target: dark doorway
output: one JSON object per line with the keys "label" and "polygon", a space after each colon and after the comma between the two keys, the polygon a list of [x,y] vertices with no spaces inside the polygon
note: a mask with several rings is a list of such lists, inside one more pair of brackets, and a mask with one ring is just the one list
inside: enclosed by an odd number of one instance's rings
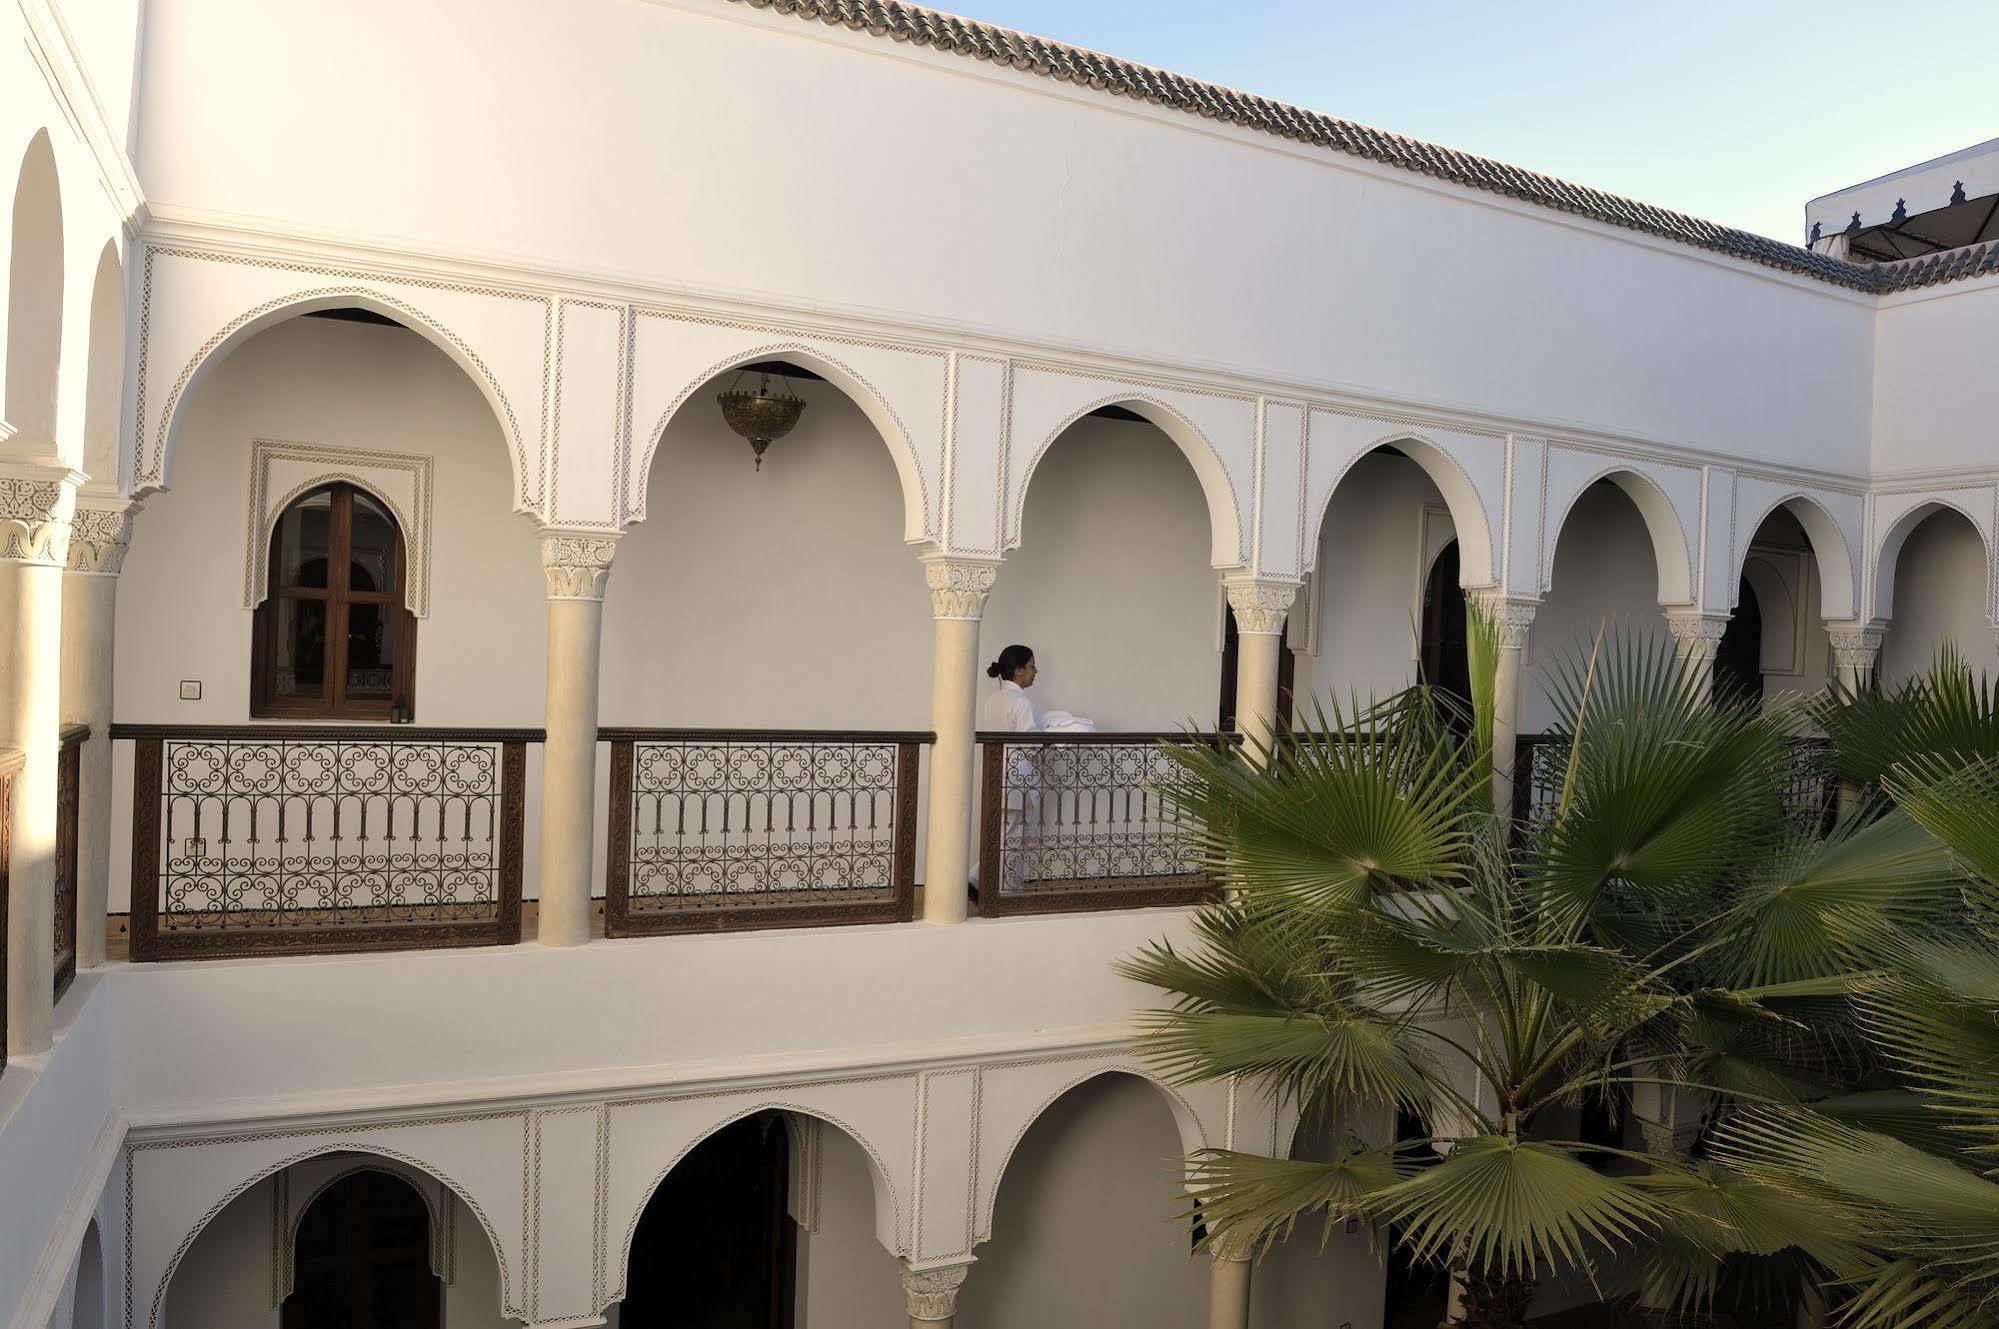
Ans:
{"label": "dark doorway", "polygon": [[1764,689],[1761,667],[1762,622],[1757,598],[1746,578],[1739,583],[1737,606],[1716,648],[1713,670],[1714,699],[1721,703],[1760,702]]}
{"label": "dark doorway", "polygon": [[442,1321],[442,1284],[430,1267],[430,1214],[424,1198],[405,1179],[369,1168],[340,1177],[313,1200],[298,1224],[293,1290],[282,1303],[282,1329],[440,1329]]}
{"label": "dark doorway", "polygon": [[782,1114],[765,1111],[731,1124],[703,1141],[673,1168],[647,1205],[634,1237],[619,1323],[622,1329],[788,1329],[794,1322],[796,1225],[787,1208],[790,1146]]}
{"label": "dark doorway", "polygon": [[[1225,606],[1225,630],[1218,713],[1218,732],[1227,733],[1236,729],[1238,667],[1240,646],[1238,625],[1232,606]],[[1293,723],[1296,656],[1289,639],[1290,618],[1288,614],[1284,622],[1282,645],[1279,652],[1278,717],[1282,726],[1288,728]]]}
{"label": "dark doorway", "polygon": [[[1402,1232],[1391,1223],[1387,1236],[1388,1244],[1383,1329],[1436,1329],[1447,1313],[1450,1291],[1449,1270],[1437,1263],[1415,1261],[1402,1243]],[[1422,1118],[1398,1108],[1396,1123],[1397,1144],[1406,1144],[1429,1136]],[[1409,1160],[1425,1167],[1439,1161],[1435,1153],[1425,1150]]]}
{"label": "dark doorway", "polygon": [[1440,551],[1431,568],[1425,584],[1421,624],[1419,678],[1424,684],[1459,700],[1468,711],[1471,699],[1466,622],[1466,598],[1460,582],[1460,550],[1458,541],[1452,540]]}

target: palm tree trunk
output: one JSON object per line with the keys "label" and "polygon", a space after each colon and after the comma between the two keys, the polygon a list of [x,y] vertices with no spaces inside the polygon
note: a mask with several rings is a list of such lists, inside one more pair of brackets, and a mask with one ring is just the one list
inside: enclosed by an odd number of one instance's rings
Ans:
{"label": "palm tree trunk", "polygon": [[1535,1280],[1521,1275],[1492,1275],[1466,1270],[1456,1275],[1462,1294],[1456,1317],[1447,1322],[1448,1329],[1522,1329],[1535,1291]]}

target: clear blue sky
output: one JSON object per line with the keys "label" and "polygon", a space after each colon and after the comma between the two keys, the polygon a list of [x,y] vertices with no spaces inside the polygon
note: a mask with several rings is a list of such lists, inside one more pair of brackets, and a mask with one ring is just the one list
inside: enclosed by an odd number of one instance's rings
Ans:
{"label": "clear blue sky", "polygon": [[1684,0],[1674,3],[1430,0],[1360,4],[1344,0],[928,0],[939,8],[1173,70],[1498,159],[1797,243],[1808,199],[1999,135],[1999,66],[1991,46],[1999,11],[1993,0],[1961,4]]}

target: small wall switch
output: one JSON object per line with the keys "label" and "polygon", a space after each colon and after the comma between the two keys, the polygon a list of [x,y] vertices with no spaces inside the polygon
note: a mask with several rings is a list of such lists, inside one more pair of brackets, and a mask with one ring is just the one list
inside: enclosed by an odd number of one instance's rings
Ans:
{"label": "small wall switch", "polygon": [[179,684],[179,696],[182,701],[197,701],[201,699],[202,693],[202,683],[198,680],[181,680]]}

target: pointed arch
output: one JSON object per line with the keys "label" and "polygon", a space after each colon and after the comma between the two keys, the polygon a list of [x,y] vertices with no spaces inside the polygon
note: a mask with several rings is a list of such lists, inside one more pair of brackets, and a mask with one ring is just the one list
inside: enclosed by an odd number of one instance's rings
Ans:
{"label": "pointed arch", "polygon": [[1747,527],[1749,537],[1737,553],[1728,583],[1731,609],[1735,606],[1740,583],[1749,557],[1749,546],[1765,521],[1780,508],[1789,512],[1805,531],[1817,565],[1821,591],[1821,617],[1830,620],[1853,619],[1858,613],[1853,555],[1843,532],[1819,499],[1803,491],[1795,491],[1769,502]]}
{"label": "pointed arch", "polygon": [[1023,510],[1035,473],[1050,447],[1082,418],[1106,407],[1119,407],[1138,415],[1167,435],[1193,468],[1209,512],[1212,562],[1217,569],[1240,566],[1244,560],[1240,501],[1228,472],[1211,440],[1183,412],[1156,396],[1126,391],[1103,396],[1072,409],[1041,441],[1026,462],[1013,502],[1003,548],[1008,551],[1021,547]]}
{"label": "pointed arch", "polygon": [[1657,601],[1663,605],[1685,605],[1695,603],[1691,545],[1677,507],[1656,480],[1642,472],[1626,466],[1612,466],[1596,473],[1571,493],[1551,528],[1555,536],[1548,541],[1541,583],[1543,593],[1551,590],[1555,551],[1570,514],[1581,497],[1598,482],[1606,480],[1616,485],[1633,503],[1646,526],[1654,552],[1657,572]]}
{"label": "pointed arch", "polygon": [[[393,1161],[437,1181],[458,1198],[475,1218],[494,1253],[499,1274],[500,1310],[504,1316],[525,1320],[523,1290],[484,1208],[456,1182],[412,1155],[375,1144],[337,1143],[316,1146],[265,1166],[237,1184],[208,1209],[184,1237],[169,1258],[156,1285],[145,1323],[147,1329],[160,1329],[168,1296],[180,1265],[203,1232],[226,1209],[254,1186],[300,1163],[333,1154],[355,1154]],[[126,1232],[128,1268],[132,1232]]]}
{"label": "pointed arch", "polygon": [[1459,585],[1470,589],[1495,586],[1497,559],[1491,524],[1478,489],[1457,457],[1435,440],[1418,433],[1402,431],[1380,437],[1352,455],[1328,489],[1312,530],[1318,532],[1304,551],[1308,568],[1315,565],[1324,523],[1341,485],[1361,461],[1384,447],[1396,448],[1423,470],[1445,501],[1460,545]]}
{"label": "pointed arch", "polygon": [[161,403],[156,431],[148,451],[145,440],[136,441],[142,456],[135,481],[136,495],[171,487],[173,461],[185,400],[213,368],[244,342],[273,325],[325,309],[360,308],[392,319],[429,341],[463,370],[479,389],[494,412],[514,468],[514,509],[522,513],[534,510],[527,496],[528,459],[515,411],[488,365],[463,338],[427,313],[399,299],[364,287],[341,286],[294,293],[273,299],[236,317],[206,340],[180,372]]}
{"label": "pointed arch", "polygon": [[127,326],[125,276],[116,240],[112,240],[100,252],[93,280],[88,332],[81,468],[90,478],[93,487],[103,491],[122,490],[124,468],[119,445]]}
{"label": "pointed arch", "polygon": [[795,341],[780,341],[733,354],[701,371],[673,396],[652,427],[638,461],[631,488],[634,498],[628,521],[644,521],[648,512],[651,471],[668,426],[688,400],[716,377],[751,364],[780,360],[808,369],[836,387],[864,413],[887,448],[895,468],[903,500],[905,542],[920,543],[927,538],[929,503],[926,485],[908,429],[888,399],[858,371],[824,349]]}
{"label": "pointed arch", "polygon": [[989,1187],[983,1185],[977,1197],[974,1230],[980,1241],[991,1238],[998,1196],[1012,1161],[1027,1135],[1057,1101],[1092,1081],[1114,1076],[1126,1077],[1147,1083],[1161,1095],[1174,1122],[1186,1155],[1190,1157],[1209,1145],[1207,1133],[1197,1113],[1178,1090],[1134,1063],[1094,1067],[1065,1080],[1057,1089],[1047,1094],[1019,1125],[999,1157]]}
{"label": "pointed arch", "polygon": [[640,1224],[666,1179],[695,1149],[727,1127],[762,1112],[775,1112],[817,1120],[840,1131],[863,1151],[873,1191],[877,1238],[894,1255],[906,1254],[900,1203],[885,1161],[873,1143],[856,1127],[821,1108],[805,1106],[791,1101],[771,1100],[754,1102],[731,1111],[700,1129],[656,1172],[643,1189],[641,1201],[629,1216],[621,1238],[613,1251],[612,1276],[606,1283],[607,1300],[600,1312],[626,1297],[629,1264]]}
{"label": "pointed arch", "polygon": [[1986,584],[1984,589],[1988,621],[1999,602],[1999,559],[1983,526],[1957,501],[1946,498],[1932,498],[1913,506],[1897,518],[1882,535],[1873,554],[1873,602],[1869,618],[1892,619],[1896,572],[1903,547],[1916,528],[1938,513],[1949,511],[1963,518],[1977,535],[1985,552]]}
{"label": "pointed arch", "polygon": [[57,163],[47,129],[35,133],[21,158],[13,194],[5,324],[4,400],[0,400],[0,419],[25,441],[52,447],[56,436],[59,373],[64,309],[64,214]]}

